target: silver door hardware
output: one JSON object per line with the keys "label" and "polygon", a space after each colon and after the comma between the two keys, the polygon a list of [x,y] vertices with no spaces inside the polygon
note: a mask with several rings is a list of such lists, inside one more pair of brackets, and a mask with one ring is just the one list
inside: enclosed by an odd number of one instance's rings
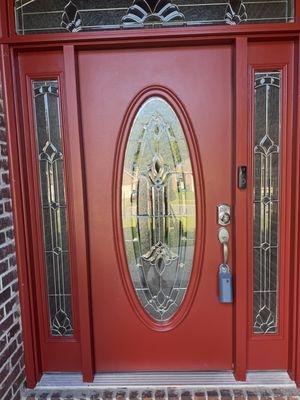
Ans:
{"label": "silver door hardware", "polygon": [[218,238],[223,248],[223,263],[219,266],[218,277],[219,295],[219,299],[221,303],[233,303],[233,294],[232,275],[228,263],[228,251],[229,233],[226,228],[223,227],[219,229]]}
{"label": "silver door hardware", "polygon": [[225,228],[220,228],[218,234],[218,238],[220,242],[223,246],[223,265],[225,265],[225,267],[228,263],[228,250],[229,234],[228,230]]}
{"label": "silver door hardware", "polygon": [[229,205],[225,204],[222,204],[217,206],[217,214],[218,224],[222,226],[226,226],[230,224],[231,220],[231,209]]}

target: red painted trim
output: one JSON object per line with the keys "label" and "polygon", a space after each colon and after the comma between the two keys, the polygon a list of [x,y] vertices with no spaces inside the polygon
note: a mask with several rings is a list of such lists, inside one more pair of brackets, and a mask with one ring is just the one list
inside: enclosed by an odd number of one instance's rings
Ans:
{"label": "red painted trim", "polygon": [[[79,43],[97,41],[101,40],[103,42],[112,41],[122,41],[126,43],[131,39],[138,41],[147,39],[152,41],[157,39],[161,41],[165,38],[169,38],[178,39],[186,37],[190,38],[197,37],[212,37],[228,36],[233,38],[240,35],[245,35],[250,36],[260,34],[276,34],[281,33],[296,34],[300,29],[300,23],[284,23],[246,24],[242,24],[234,26],[223,25],[188,27],[164,28],[160,29],[154,28],[145,29],[115,30],[108,30],[72,33],[67,32],[50,34],[46,33],[26,35],[21,35],[11,34],[9,38],[5,38],[1,39],[3,43],[12,44],[56,43]],[[11,10],[8,18],[11,25]]]}
{"label": "red painted trim", "polygon": [[7,15],[7,6],[6,1],[0,0],[0,40],[6,41],[7,40],[9,36]]}
{"label": "red painted trim", "polygon": [[299,244],[300,236],[300,156],[300,35],[295,51],[295,70],[297,90],[294,97],[295,107],[295,115],[296,115],[294,127],[294,144],[293,146],[295,150],[294,155],[294,162],[295,170],[293,184],[294,189],[293,214],[292,235],[294,235],[292,253],[293,274],[291,274],[291,286],[293,289],[293,305],[292,322],[290,340],[290,346],[289,373],[292,379],[294,379],[297,385],[300,386],[300,333],[299,331],[300,327],[299,323],[300,319],[300,292],[299,288],[300,276],[300,266],[299,262],[300,252]]}
{"label": "red painted trim", "polygon": [[136,42],[144,41],[148,40],[152,42],[156,40],[162,42],[164,38],[178,40],[185,37],[190,40],[194,37],[212,37],[226,36],[234,38],[238,35],[250,35],[277,33],[298,33],[300,30],[300,7],[295,0],[295,23],[289,23],[242,24],[234,26],[225,25],[186,27],[180,27],[160,29],[141,29],[119,30],[108,30],[89,32],[67,33],[16,35],[15,22],[14,0],[0,0],[7,3],[7,18],[10,32],[8,37],[0,38],[4,43],[13,44],[42,44],[52,43],[56,44],[60,42],[75,44],[81,42],[88,42],[100,40],[104,43],[110,41],[111,43],[124,42],[127,47],[131,38]]}
{"label": "red painted trim", "polygon": [[234,182],[233,192],[234,222],[234,242],[235,287],[235,299],[237,299],[234,304],[234,360],[235,376],[238,381],[242,381],[246,380],[247,359],[247,328],[248,324],[247,303],[248,280],[247,276],[248,264],[247,249],[248,245],[247,230],[247,212],[247,196],[250,189],[238,189],[238,166],[243,165],[248,166],[248,160],[247,156],[248,146],[248,121],[245,117],[248,113],[248,92],[247,88],[248,72],[247,55],[248,57],[247,38],[241,37],[236,38],[235,55],[235,137],[233,143],[234,148],[233,153],[235,159],[233,172]]}
{"label": "red painted trim", "polygon": [[94,370],[94,364],[92,334],[92,322],[90,292],[90,280],[88,262],[87,237],[87,231],[86,206],[84,184],[85,179],[84,174],[83,148],[80,134],[79,119],[80,112],[78,102],[78,93],[76,73],[76,63],[74,47],[68,44],[64,49],[65,81],[66,93],[67,115],[68,132],[66,144],[67,150],[68,168],[71,172],[70,177],[72,188],[72,206],[73,210],[72,215],[73,223],[72,236],[74,243],[73,249],[74,255],[74,262],[76,266],[78,283],[78,300],[80,328],[82,370],[84,382],[93,382]]}
{"label": "red painted trim", "polygon": [[[35,289],[37,315],[35,319],[38,323],[40,335],[40,350],[43,371],[57,371],[59,367],[67,371],[80,371],[80,346],[77,338],[78,332],[76,301],[73,302],[74,327],[74,336],[69,338],[51,337],[49,330],[49,314],[47,292],[44,249],[39,179],[38,161],[36,145],[35,122],[32,89],[32,79],[58,79],[60,87],[61,124],[63,143],[66,132],[64,113],[64,103],[63,70],[63,62],[62,53],[51,53],[47,52],[40,63],[34,62],[32,58],[28,59],[28,55],[20,55],[19,59],[20,77],[20,87],[18,99],[18,105],[20,112],[20,120],[24,124],[19,130],[18,142],[20,147],[19,158],[23,160],[22,177],[22,184],[26,187],[27,203],[24,208],[28,219],[27,236],[31,238],[29,254],[32,258],[30,268],[34,277],[32,281]],[[72,295],[76,297],[76,291],[74,287],[74,281],[72,278]],[[68,198],[69,190],[66,173],[66,192]],[[71,258],[70,272],[72,276],[73,267]],[[69,242],[72,249],[72,241],[70,237]],[[38,59],[39,55],[30,54]],[[73,201],[68,199],[67,204]],[[68,204],[68,216],[70,204]]]}
{"label": "red painted trim", "polygon": [[[145,89],[136,96],[130,104],[126,113],[120,130],[115,159],[115,167],[112,189],[113,187],[113,209],[112,211],[116,249],[119,262],[120,271],[128,299],[135,312],[142,322],[151,329],[158,331],[167,331],[173,329],[182,322],[189,311],[194,299],[197,290],[203,263],[203,256],[205,245],[205,211],[205,199],[203,191],[204,186],[202,169],[200,157],[197,150],[199,148],[192,124],[184,107],[176,96],[171,90],[161,86],[152,86]],[[135,289],[131,279],[127,261],[122,227],[119,221],[122,221],[122,197],[121,193],[124,163],[124,159],[128,140],[132,125],[138,111],[148,98],[155,96],[163,98],[172,108],[176,113],[182,127],[189,149],[194,173],[196,201],[197,207],[197,222],[194,259],[190,281],[185,298],[175,316],[165,323],[156,323],[146,312],[141,305],[135,293]]]}
{"label": "red painted trim", "polygon": [[1,1],[6,2],[7,17],[8,29],[8,33],[10,38],[16,37],[19,35],[16,35],[15,12],[15,0],[0,0]]}
{"label": "red painted trim", "polygon": [[41,377],[42,370],[39,349],[39,336],[37,326],[37,320],[36,305],[34,301],[35,292],[33,283],[34,279],[32,275],[31,262],[28,250],[31,245],[27,234],[28,230],[25,213],[25,200],[23,196],[26,192],[22,184],[21,179],[20,168],[23,160],[19,157],[17,131],[19,130],[16,121],[14,98],[10,94],[14,92],[15,88],[13,82],[13,75],[8,45],[2,45],[1,50],[4,106],[7,138],[9,153],[10,179],[12,197],[15,237],[18,271],[20,303],[22,318],[22,334],[24,345],[24,353],[26,377],[27,386],[33,388]]}

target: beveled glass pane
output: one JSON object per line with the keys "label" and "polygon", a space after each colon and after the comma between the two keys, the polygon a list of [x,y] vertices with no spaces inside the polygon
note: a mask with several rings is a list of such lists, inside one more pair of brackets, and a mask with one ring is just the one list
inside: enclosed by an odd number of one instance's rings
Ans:
{"label": "beveled glass pane", "polygon": [[127,145],[124,163],[122,191],[122,220],[127,260],[130,273],[136,293],[143,307],[154,320],[163,322],[173,317],[183,301],[190,279],[193,262],[196,224],[196,210],[194,182],[190,157],[186,140],[180,123],[174,111],[168,103],[159,97],[152,97],[145,102],[139,110],[132,126]]}
{"label": "beveled glass pane", "polygon": [[254,90],[255,88],[254,109],[254,185],[253,190],[254,200],[253,204],[254,218],[254,232],[253,241],[254,245],[253,284],[254,289],[253,296],[253,306],[254,334],[278,333],[278,281],[279,269],[278,264],[280,193],[280,161],[281,101],[281,72],[274,72],[255,72]]}
{"label": "beveled glass pane", "polygon": [[209,25],[218,25],[222,24],[235,25],[242,23],[262,23],[282,22],[286,23],[294,21],[294,0],[246,0],[136,0],[48,0],[15,0],[17,34],[22,34],[90,31],[108,29],[120,29],[154,27]]}
{"label": "beveled glass pane", "polygon": [[50,332],[52,336],[68,336],[73,335],[72,318],[71,291],[69,256],[68,233],[65,187],[63,153],[60,120],[58,81],[39,81],[33,81],[33,93],[38,157],[39,161],[40,192],[43,221],[44,241],[49,312],[50,320]]}

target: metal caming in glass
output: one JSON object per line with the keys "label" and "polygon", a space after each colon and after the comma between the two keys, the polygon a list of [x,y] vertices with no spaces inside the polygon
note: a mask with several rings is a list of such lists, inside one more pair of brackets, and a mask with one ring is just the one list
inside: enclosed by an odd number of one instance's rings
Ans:
{"label": "metal caming in glass", "polygon": [[156,321],[168,321],[176,312],[184,299],[190,279],[193,262],[196,222],[196,207],[193,175],[187,143],[179,120],[171,106],[160,97],[152,97],[143,104],[137,114],[133,123],[127,145],[124,164],[122,191],[122,216],[124,236],[128,265],[133,285],[140,302],[148,314]]}
{"label": "metal caming in glass", "polygon": [[253,257],[254,261],[253,296],[253,307],[254,333],[259,334],[278,333],[278,277],[279,273],[278,260],[279,234],[280,164],[281,96],[281,72],[273,72],[255,73],[254,92],[254,182],[254,211],[254,244]]}
{"label": "metal caming in glass", "polygon": [[15,0],[16,18],[16,29],[18,34],[68,32],[75,32],[108,29],[119,29],[153,27],[210,25],[218,25],[222,24],[235,25],[242,23],[263,23],[282,22],[286,23],[294,21],[294,0],[222,0],[218,1],[214,0],[120,0],[114,1],[108,0]]}
{"label": "metal caming in glass", "polygon": [[39,162],[40,194],[43,219],[44,244],[48,297],[50,332],[52,336],[68,336],[73,335],[70,274],[67,217],[62,140],[61,134],[58,80],[44,81],[33,81],[33,96],[34,102],[38,158]]}

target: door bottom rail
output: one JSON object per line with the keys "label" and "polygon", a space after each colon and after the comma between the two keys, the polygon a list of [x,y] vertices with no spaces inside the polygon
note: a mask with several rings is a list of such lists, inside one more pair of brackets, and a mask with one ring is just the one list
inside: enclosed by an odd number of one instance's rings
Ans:
{"label": "door bottom rail", "polygon": [[84,383],[81,374],[44,374],[42,378],[34,390],[27,389],[22,392],[22,400],[46,400],[50,399],[61,400],[70,399],[111,400],[218,400],[242,399],[259,400],[284,399],[289,400],[300,399],[300,392],[287,373],[279,371],[257,372],[248,372],[246,382],[239,382],[235,380],[232,371],[224,372],[189,372],[155,373],[134,373],[96,374],[93,383]]}

